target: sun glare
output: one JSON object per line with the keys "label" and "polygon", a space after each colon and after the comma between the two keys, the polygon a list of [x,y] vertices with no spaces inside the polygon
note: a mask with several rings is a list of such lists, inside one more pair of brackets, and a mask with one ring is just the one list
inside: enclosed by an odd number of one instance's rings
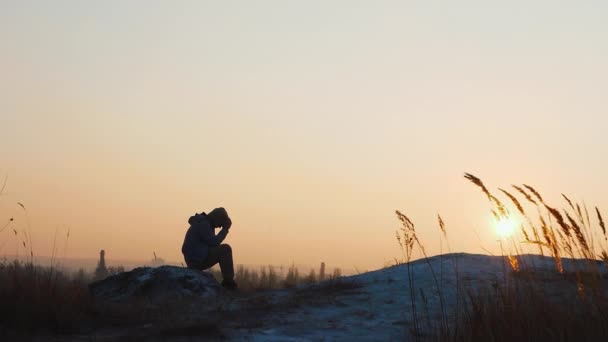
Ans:
{"label": "sun glare", "polygon": [[511,218],[503,218],[498,221],[495,222],[495,229],[498,236],[502,238],[508,238],[512,236],[516,230],[518,223],[515,219]]}

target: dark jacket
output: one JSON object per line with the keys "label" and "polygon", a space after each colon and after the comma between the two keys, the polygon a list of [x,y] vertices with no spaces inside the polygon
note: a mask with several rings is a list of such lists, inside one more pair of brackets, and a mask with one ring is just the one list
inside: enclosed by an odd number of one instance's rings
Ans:
{"label": "dark jacket", "polygon": [[196,223],[193,223],[188,230],[185,237],[182,248],[182,252],[187,265],[200,264],[204,262],[209,253],[209,247],[216,247],[220,245],[228,233],[228,229],[224,228],[216,235],[210,220],[205,217],[205,218]]}

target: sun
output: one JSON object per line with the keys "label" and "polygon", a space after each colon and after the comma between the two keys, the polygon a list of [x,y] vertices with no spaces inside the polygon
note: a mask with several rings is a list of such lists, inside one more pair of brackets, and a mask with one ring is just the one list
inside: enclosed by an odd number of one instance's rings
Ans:
{"label": "sun", "polygon": [[518,221],[512,218],[501,218],[500,220],[496,221],[495,222],[495,228],[497,235],[501,238],[508,238],[512,236],[515,232],[518,225]]}

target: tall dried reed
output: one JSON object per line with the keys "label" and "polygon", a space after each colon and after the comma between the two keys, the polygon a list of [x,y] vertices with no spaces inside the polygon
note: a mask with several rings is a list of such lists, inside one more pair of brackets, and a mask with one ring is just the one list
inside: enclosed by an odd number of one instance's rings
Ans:
{"label": "tall dried reed", "polygon": [[[520,231],[522,239],[514,236],[509,239],[516,253],[509,253],[505,257],[505,262],[515,276],[513,282],[505,282],[497,287],[495,293],[474,293],[468,289],[468,305],[457,316],[456,328],[449,333],[432,334],[434,340],[449,341],[526,341],[551,340],[556,341],[605,340],[608,336],[608,300],[607,281],[603,279],[597,263],[598,257],[608,265],[608,238],[603,218],[599,209],[595,207],[597,223],[594,227],[584,203],[578,203],[564,194],[565,208],[560,209],[547,203],[539,191],[530,184],[511,185],[516,190],[515,194],[499,188],[500,192],[510,200],[523,220]],[[532,284],[544,284],[546,275],[536,274],[528,268],[522,269],[519,243],[538,245],[540,254],[544,255],[543,248],[548,249],[555,263],[556,277],[549,275],[552,283],[558,282],[565,294],[559,302],[548,298],[546,287]],[[467,173],[465,177],[481,190],[491,204],[490,211],[496,220],[507,218],[512,214],[500,199],[493,194],[480,178]],[[563,254],[580,260],[580,264],[588,267],[565,271],[562,258]],[[536,215],[531,215],[524,203],[517,198],[517,193],[536,209]],[[570,281],[575,283],[575,290],[567,295]],[[602,236],[601,242],[595,239],[596,234]],[[442,234],[446,230],[440,222]]]}

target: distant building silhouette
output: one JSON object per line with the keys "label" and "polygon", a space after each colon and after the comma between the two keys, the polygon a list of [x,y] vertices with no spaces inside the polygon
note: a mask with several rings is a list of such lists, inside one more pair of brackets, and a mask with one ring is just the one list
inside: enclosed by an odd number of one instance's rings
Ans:
{"label": "distant building silhouette", "polygon": [[95,277],[96,279],[100,279],[105,278],[108,274],[108,270],[106,266],[105,257],[105,251],[101,249],[100,253],[100,257],[97,268],[96,267],[95,273]]}
{"label": "distant building silhouette", "polygon": [[321,263],[319,274],[319,281],[323,281],[325,278],[325,264],[326,263],[322,262]]}

